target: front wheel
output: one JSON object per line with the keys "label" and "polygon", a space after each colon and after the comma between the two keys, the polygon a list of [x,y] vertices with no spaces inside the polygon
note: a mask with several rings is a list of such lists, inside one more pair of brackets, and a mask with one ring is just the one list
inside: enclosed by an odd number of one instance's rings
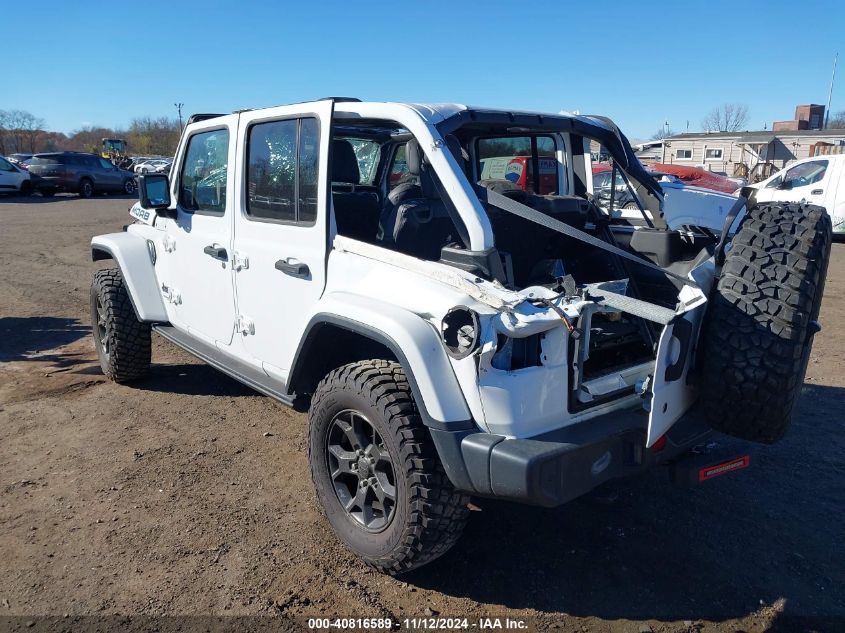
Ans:
{"label": "front wheel", "polygon": [[24,196],[29,196],[32,192],[32,184],[30,180],[25,180],[21,182],[20,189],[20,194]]}
{"label": "front wheel", "polygon": [[151,329],[149,324],[138,321],[120,270],[120,268],[98,270],[94,275],[90,293],[93,338],[103,373],[110,379],[120,383],[128,382],[144,377],[148,372],[151,360]]}
{"label": "front wheel", "polygon": [[94,189],[93,182],[87,178],[83,178],[79,184],[79,196],[82,198],[91,198],[94,193]]}
{"label": "front wheel", "polygon": [[331,372],[318,386],[310,407],[308,457],[317,497],[334,532],[357,556],[381,571],[394,575],[422,566],[447,552],[460,537],[468,517],[468,497],[454,489],[441,464],[429,434],[417,411],[404,370],[397,363],[383,360],[368,360],[346,365]]}

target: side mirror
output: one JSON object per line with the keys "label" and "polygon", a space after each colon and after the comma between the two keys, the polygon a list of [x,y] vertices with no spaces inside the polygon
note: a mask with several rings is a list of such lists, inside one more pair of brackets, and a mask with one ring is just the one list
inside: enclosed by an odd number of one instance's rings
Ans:
{"label": "side mirror", "polygon": [[152,209],[164,215],[168,215],[167,211],[171,205],[169,181],[168,177],[163,174],[143,174],[139,176],[139,182],[138,189],[141,206],[146,209]]}

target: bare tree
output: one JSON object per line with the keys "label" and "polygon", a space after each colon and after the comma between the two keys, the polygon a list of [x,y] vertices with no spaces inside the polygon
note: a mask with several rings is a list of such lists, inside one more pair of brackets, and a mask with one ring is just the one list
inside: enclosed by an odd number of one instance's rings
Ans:
{"label": "bare tree", "polygon": [[656,131],[650,138],[650,140],[662,140],[669,137],[673,136],[674,132],[669,128],[663,126]]}
{"label": "bare tree", "polygon": [[44,120],[35,116],[29,112],[21,110],[11,110],[7,111],[0,111],[0,153],[35,152],[36,139],[46,125]]}
{"label": "bare tree", "polygon": [[845,129],[845,111],[841,111],[831,116],[828,123],[828,128],[837,129]]}
{"label": "bare tree", "polygon": [[727,131],[729,132],[738,131],[746,127],[749,119],[748,105],[736,103],[726,103],[722,105],[714,108],[704,117],[701,124],[703,129],[708,132],[717,131]]}
{"label": "bare tree", "polygon": [[0,110],[0,155],[6,155],[13,152],[7,152],[8,125],[9,117],[8,112],[4,110]]}

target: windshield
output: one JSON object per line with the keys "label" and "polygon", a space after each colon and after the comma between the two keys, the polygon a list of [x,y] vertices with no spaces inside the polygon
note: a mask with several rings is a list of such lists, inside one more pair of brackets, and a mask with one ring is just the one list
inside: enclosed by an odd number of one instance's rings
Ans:
{"label": "windshield", "polygon": [[345,138],[353,147],[358,163],[360,175],[360,180],[358,184],[367,185],[372,185],[376,177],[377,168],[379,163],[381,146],[378,142],[370,139],[352,138]]}

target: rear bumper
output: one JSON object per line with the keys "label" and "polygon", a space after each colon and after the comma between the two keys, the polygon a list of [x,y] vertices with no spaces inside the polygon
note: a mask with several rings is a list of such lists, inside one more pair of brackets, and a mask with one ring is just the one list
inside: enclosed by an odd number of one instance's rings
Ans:
{"label": "rear bumper", "polygon": [[647,417],[638,412],[616,412],[529,439],[511,439],[488,433],[468,431],[450,432],[431,429],[432,436],[447,474],[457,488],[476,495],[500,498],[549,507],[559,505],[581,496],[604,482],[638,474],[657,464],[670,462],[693,447],[704,442],[712,431],[695,415],[686,415],[666,433],[666,442],[661,451],[645,449]]}

